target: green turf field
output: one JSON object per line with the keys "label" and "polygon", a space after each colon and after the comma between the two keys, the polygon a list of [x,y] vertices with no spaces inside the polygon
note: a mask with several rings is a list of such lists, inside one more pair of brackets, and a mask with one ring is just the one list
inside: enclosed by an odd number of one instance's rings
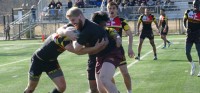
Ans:
{"label": "green turf field", "polygon": [[[168,36],[169,40],[173,42],[173,45],[169,48],[165,49],[161,49],[163,45],[162,40],[157,36],[155,37],[155,41],[157,49],[158,60],[154,61],[153,56],[152,49],[147,38],[143,45],[141,56],[141,61],[136,61],[135,59],[131,59],[127,57],[128,66],[129,68],[129,72],[131,76],[133,85],[133,93],[200,93],[200,79],[196,76],[198,72],[198,68],[196,68],[196,73],[194,77],[189,75],[190,70],[190,66],[186,59],[184,47],[185,47],[185,35],[172,35]],[[0,93],[22,93],[25,88],[27,84],[27,80],[28,70],[30,64],[30,60],[33,52],[42,44],[41,40],[18,40],[16,41],[0,41]],[[86,72],[87,66],[87,55],[80,56],[70,53],[66,51],[61,55],[59,57],[60,65],[64,72],[67,85],[67,89],[65,93],[85,93],[88,91],[87,76]],[[34,93],[46,93],[52,90],[54,86],[50,79],[47,77],[46,73],[43,73],[39,84]],[[115,76],[116,84],[121,93],[126,93],[126,89],[121,75],[117,69]],[[134,39],[133,49],[136,55],[137,53],[138,37],[136,36]],[[192,55],[196,65],[198,67],[197,59],[197,54],[194,46],[192,50]],[[124,38],[123,44],[127,52],[127,38]]]}

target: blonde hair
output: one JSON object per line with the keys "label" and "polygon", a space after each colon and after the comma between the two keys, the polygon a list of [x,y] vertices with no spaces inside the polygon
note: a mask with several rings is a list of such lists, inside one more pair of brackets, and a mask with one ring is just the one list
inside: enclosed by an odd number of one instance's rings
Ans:
{"label": "blonde hair", "polygon": [[82,11],[78,8],[77,7],[73,7],[69,9],[66,14],[66,17],[76,17],[80,15],[83,15]]}

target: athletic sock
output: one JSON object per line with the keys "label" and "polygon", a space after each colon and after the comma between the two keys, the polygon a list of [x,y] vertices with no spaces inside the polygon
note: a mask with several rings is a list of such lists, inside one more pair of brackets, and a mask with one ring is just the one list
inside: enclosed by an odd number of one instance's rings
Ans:
{"label": "athletic sock", "polygon": [[157,57],[157,54],[155,52],[154,57]]}
{"label": "athletic sock", "polygon": [[132,90],[127,90],[127,93],[132,93]]}
{"label": "athletic sock", "polygon": [[60,92],[59,92],[55,87],[51,93],[62,93]]}
{"label": "athletic sock", "polygon": [[140,57],[140,53],[138,53],[138,57]]}

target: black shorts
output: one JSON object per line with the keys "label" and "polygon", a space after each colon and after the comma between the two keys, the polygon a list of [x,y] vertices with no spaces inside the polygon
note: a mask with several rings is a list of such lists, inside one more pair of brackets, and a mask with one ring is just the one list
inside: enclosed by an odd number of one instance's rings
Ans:
{"label": "black shorts", "polygon": [[88,80],[96,80],[95,77],[95,73],[96,59],[96,55],[89,55],[88,64],[88,70],[87,68],[88,74]]}
{"label": "black shorts", "polygon": [[162,27],[161,30],[161,35],[167,35],[168,33],[168,27],[166,28],[166,32],[162,32],[164,31],[164,27]]}
{"label": "black shorts", "polygon": [[141,33],[140,36],[141,40],[142,39],[148,38],[150,40],[154,39],[154,37],[153,33],[145,34],[147,33]]}
{"label": "black shorts", "polygon": [[38,81],[42,73],[42,72],[46,72],[48,76],[52,79],[57,78],[55,77],[63,76],[63,73],[61,69],[57,60],[45,61],[41,59],[37,56],[36,55],[35,53],[32,57],[31,62],[31,66],[29,72],[29,76],[30,80],[37,81]]}
{"label": "black shorts", "polygon": [[122,47],[120,47],[120,49],[122,52],[122,57],[123,57],[121,62],[120,62],[119,66],[127,64],[125,54],[124,48]]}
{"label": "black shorts", "polygon": [[189,33],[187,34],[186,43],[200,43],[200,32],[196,33]]}

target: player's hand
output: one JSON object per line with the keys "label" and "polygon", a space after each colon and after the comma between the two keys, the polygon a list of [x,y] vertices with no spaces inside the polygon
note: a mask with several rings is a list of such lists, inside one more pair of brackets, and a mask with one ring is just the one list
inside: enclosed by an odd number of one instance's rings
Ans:
{"label": "player's hand", "polygon": [[97,43],[96,41],[95,48],[98,49],[105,47],[109,42],[108,39],[104,39],[104,37],[101,41],[100,43],[98,39]]}
{"label": "player's hand", "polygon": [[160,35],[161,35],[159,30],[157,30],[157,34]]}
{"label": "player's hand", "polygon": [[134,58],[135,54],[132,49],[128,49],[128,55],[130,58]]}
{"label": "player's hand", "polygon": [[117,36],[116,43],[116,47],[120,47],[122,43],[122,40],[120,36],[118,38]]}
{"label": "player's hand", "polygon": [[162,31],[166,33],[166,29],[165,29]]}

